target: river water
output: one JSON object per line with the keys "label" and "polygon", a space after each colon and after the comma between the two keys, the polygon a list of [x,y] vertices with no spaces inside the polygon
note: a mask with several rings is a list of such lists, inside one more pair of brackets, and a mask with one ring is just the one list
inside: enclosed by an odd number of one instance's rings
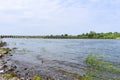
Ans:
{"label": "river water", "polygon": [[[120,40],[108,39],[4,39],[2,40],[8,43],[7,47],[16,49],[12,52],[13,56],[10,57],[10,61],[7,63],[10,64],[19,65],[18,68],[21,72],[23,74],[25,73],[23,67],[27,67],[29,69],[37,72],[38,74],[42,75],[51,75],[55,77],[56,78],[68,80],[73,80],[68,78],[71,78],[71,75],[63,75],[63,72],[68,71],[70,74],[70,72],[82,75],[86,73],[86,64],[84,61],[87,56],[92,53],[95,54],[99,54],[101,59],[108,62],[112,63],[119,66],[120,68]],[[36,74],[32,72],[30,72],[33,74]]]}

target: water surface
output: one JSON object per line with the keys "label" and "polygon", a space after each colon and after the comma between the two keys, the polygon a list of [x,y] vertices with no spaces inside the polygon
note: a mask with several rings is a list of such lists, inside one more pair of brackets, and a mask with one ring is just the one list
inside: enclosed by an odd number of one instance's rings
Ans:
{"label": "water surface", "polygon": [[[85,59],[90,53],[99,54],[101,59],[105,61],[107,61],[119,66],[120,68],[120,40],[106,39],[4,39],[8,44],[7,48],[8,47],[13,48],[18,48],[12,53],[14,53],[12,57],[11,55],[11,61],[8,63],[18,65],[20,70],[23,67],[19,65],[22,65],[23,65],[27,67],[28,68],[32,69],[37,72],[37,71],[43,74],[48,74],[53,75],[56,77],[66,77],[59,73],[60,70],[73,72],[78,74],[82,75],[86,73],[86,64],[84,61]],[[21,72],[22,74],[22,69]]]}

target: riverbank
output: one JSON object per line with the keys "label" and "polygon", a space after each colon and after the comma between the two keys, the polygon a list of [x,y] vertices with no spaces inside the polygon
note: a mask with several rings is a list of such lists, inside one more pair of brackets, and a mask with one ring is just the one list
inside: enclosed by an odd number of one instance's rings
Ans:
{"label": "riverbank", "polygon": [[[4,47],[8,44],[4,42],[1,42],[0,45],[2,45],[0,48],[0,80],[57,80],[63,80],[64,77],[66,79],[64,80],[68,80],[73,79],[73,80],[77,78],[77,79],[81,79],[82,76],[76,73],[69,71],[63,70],[60,68],[54,68],[55,71],[60,73],[59,74],[59,75],[64,75],[61,77],[61,79],[60,78],[60,76],[59,77],[59,78],[55,76],[54,76],[49,75],[53,73],[54,72],[45,73],[37,71],[31,69],[30,66],[32,66],[32,64],[28,65],[28,63],[23,64],[24,62],[20,64],[15,64],[20,62],[15,61],[14,65],[11,61],[12,61],[10,57],[11,57],[15,54],[12,52],[14,52],[16,48],[11,49],[7,48]],[[41,67],[40,65],[39,67]],[[68,76],[70,77],[67,77]]]}
{"label": "riverbank", "polygon": [[2,48],[8,44],[6,42],[2,42],[1,40],[0,45],[0,80],[9,80],[7,79],[12,80],[20,80],[18,78],[12,75],[12,73],[10,74],[8,74],[5,68],[7,67],[6,63],[8,62],[5,62],[3,58],[4,58],[5,55],[9,54],[10,51],[12,51],[8,48]]}

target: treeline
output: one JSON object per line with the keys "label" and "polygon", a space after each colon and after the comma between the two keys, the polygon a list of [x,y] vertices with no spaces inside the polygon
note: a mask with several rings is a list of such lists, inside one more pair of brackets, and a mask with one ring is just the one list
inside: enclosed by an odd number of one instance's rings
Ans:
{"label": "treeline", "polygon": [[59,38],[63,39],[65,38],[68,39],[66,38],[71,39],[114,39],[119,38],[120,40],[120,33],[116,32],[112,32],[102,33],[97,33],[93,31],[88,32],[90,33],[85,33],[78,35],[71,35],[67,34],[57,35],[52,35],[44,36],[44,38]]}
{"label": "treeline", "polygon": [[90,38],[101,39],[113,39],[120,38],[120,33],[116,32],[112,32],[102,33],[97,33],[93,31],[88,32],[90,33],[84,33],[80,35],[78,35],[78,37],[83,38],[89,38],[92,39]]}
{"label": "treeline", "polygon": [[51,35],[37,36],[28,36],[14,35],[1,35],[0,38],[37,38],[50,39],[75,39],[79,37],[71,35],[65,34],[61,34],[63,35]]}
{"label": "treeline", "polygon": [[112,32],[102,33],[97,33],[93,31],[88,32],[90,33],[85,33],[77,35],[61,34],[63,35],[52,35],[38,36],[27,36],[13,35],[1,35],[0,37],[3,38],[38,38],[51,39],[114,39],[119,38],[120,40],[120,33],[116,32]]}

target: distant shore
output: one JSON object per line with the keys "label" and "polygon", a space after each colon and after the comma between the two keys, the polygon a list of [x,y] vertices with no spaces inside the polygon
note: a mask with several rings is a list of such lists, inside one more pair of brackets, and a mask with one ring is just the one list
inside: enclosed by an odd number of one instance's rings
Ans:
{"label": "distant shore", "polygon": [[93,31],[90,31],[90,32],[77,35],[62,34],[60,35],[33,35],[35,36],[28,35],[30,36],[26,35],[0,35],[0,38],[35,38],[48,39],[120,39],[120,33],[118,32],[113,32],[101,33],[97,33]]}

